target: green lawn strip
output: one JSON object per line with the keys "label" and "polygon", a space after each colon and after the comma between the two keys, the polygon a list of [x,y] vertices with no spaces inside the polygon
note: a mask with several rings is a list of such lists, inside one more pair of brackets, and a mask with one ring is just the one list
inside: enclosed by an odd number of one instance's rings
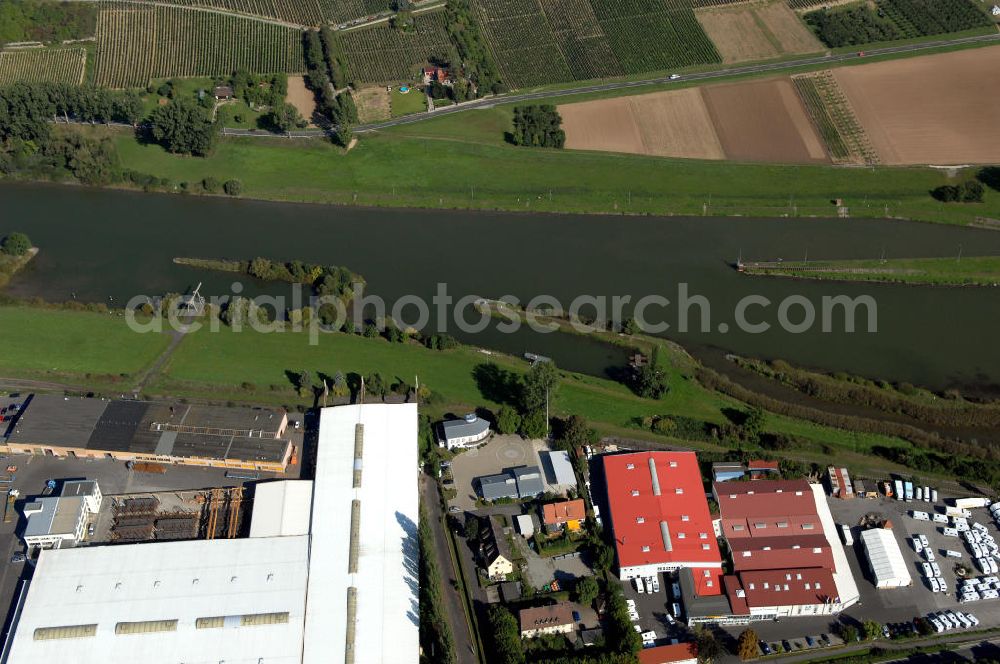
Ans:
{"label": "green lawn strip", "polygon": [[[271,141],[243,138],[222,140],[209,159],[171,155],[156,145],[141,145],[129,134],[116,133],[123,167],[179,182],[196,182],[206,177],[242,179],[246,196],[271,200],[394,206],[494,209],[515,211],[702,215],[710,199],[709,214],[746,214],[765,217],[789,213],[788,198],[794,197],[799,215],[832,216],[831,198],[842,198],[855,217],[876,216],[893,216],[967,225],[977,216],[1000,217],[1000,193],[988,190],[983,204],[946,204],[935,201],[926,192],[949,181],[945,173],[927,168],[850,169],[827,166],[724,163],[562,150],[520,148],[503,144],[499,135],[495,145],[383,135],[363,137],[358,146],[346,155],[328,143],[309,140]],[[456,140],[463,136],[463,117],[440,118],[442,125],[451,122]],[[474,132],[475,141],[485,138],[482,124]]]}
{"label": "green lawn strip", "polygon": [[396,117],[409,114],[425,112],[427,108],[426,96],[423,91],[411,87],[407,93],[401,93],[398,87],[394,87],[391,94],[391,111],[392,117]]}
{"label": "green lawn strip", "polygon": [[34,308],[5,306],[0,309],[0,338],[3,348],[0,358],[0,370],[4,375],[55,380],[69,376],[85,377],[89,374],[100,376],[117,375],[135,375],[148,366],[164,351],[169,343],[169,336],[165,334],[140,334],[129,329],[121,316],[102,313],[50,310]]}
{"label": "green lawn strip", "polygon": [[994,286],[1000,283],[1000,256],[974,257],[955,257],[942,258],[884,259],[798,262],[784,262],[780,264],[769,264],[765,267],[749,266],[745,271],[752,275],[771,275],[823,280],[882,282],[932,285],[967,285]]}

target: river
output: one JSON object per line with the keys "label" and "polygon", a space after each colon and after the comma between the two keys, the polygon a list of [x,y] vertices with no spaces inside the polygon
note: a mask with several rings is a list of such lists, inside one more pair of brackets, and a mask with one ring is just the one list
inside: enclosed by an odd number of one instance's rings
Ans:
{"label": "river", "polygon": [[[779,357],[803,366],[918,384],[937,389],[956,387],[971,392],[1000,394],[1000,289],[923,287],[750,278],[730,267],[739,255],[748,260],[901,257],[1000,254],[1000,232],[888,220],[818,220],[542,215],[448,211],[363,209],[98,190],[52,185],[1,183],[0,188],[0,232],[26,231],[42,253],[6,288],[9,295],[60,300],[102,301],[120,305],[136,295],[183,291],[202,281],[205,295],[228,293],[234,276],[173,265],[174,256],[294,259],[347,266],[367,278],[369,291],[391,302],[407,294],[429,299],[442,282],[456,301],[467,294],[495,299],[508,294],[525,302],[543,293],[567,305],[580,294],[602,297],[662,295],[672,304],[650,307],[652,321],[667,320],[673,326],[664,333],[714,365],[723,351],[764,358]],[[551,356],[564,368],[599,374],[624,361],[625,351],[581,336],[523,331],[510,336],[492,328],[477,334],[459,333],[452,324],[448,331],[469,342],[518,354],[528,351]],[[836,316],[834,332],[822,332],[818,323],[804,334],[780,330],[776,313],[779,302],[790,296],[804,296],[819,312],[824,295],[871,296],[877,304],[877,332],[845,332]],[[710,329],[678,331],[678,284],[710,302]],[[733,311],[746,296],[764,296],[772,305],[748,309],[748,319],[772,325],[766,333],[739,331]],[[248,283],[248,292],[282,293],[286,285]],[[798,322],[802,310],[792,306],[790,318]],[[701,308],[688,308],[697,323]]]}

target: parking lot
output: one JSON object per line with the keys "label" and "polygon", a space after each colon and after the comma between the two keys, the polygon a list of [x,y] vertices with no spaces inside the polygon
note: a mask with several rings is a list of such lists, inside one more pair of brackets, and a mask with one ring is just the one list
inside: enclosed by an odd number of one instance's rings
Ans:
{"label": "parking lot", "polygon": [[684,623],[677,621],[674,616],[675,610],[672,604],[680,601],[679,593],[675,596],[673,590],[673,585],[676,581],[676,575],[662,573],[657,576],[660,587],[659,592],[648,593],[648,592],[639,593],[635,581],[621,582],[626,600],[633,601],[640,620],[633,620],[633,625],[638,625],[642,632],[655,632],[658,642],[664,639],[684,637],[688,630]]}
{"label": "parking lot", "polygon": [[[546,443],[540,440],[527,440],[515,435],[494,435],[486,444],[477,448],[460,452],[451,462],[451,471],[457,496],[448,503],[465,511],[473,511],[477,509],[476,501],[479,497],[473,480],[479,477],[501,473],[506,469],[522,466],[535,466],[542,467],[538,452],[548,450]],[[554,490],[545,477],[545,491]]]}
{"label": "parking lot", "polygon": [[[958,563],[972,569],[973,577],[982,574],[975,567],[965,542],[960,538],[942,535],[943,523],[915,520],[911,515],[913,509],[930,513],[945,511],[943,500],[935,504],[924,501],[899,501],[882,497],[877,499],[830,500],[831,510],[837,523],[851,525],[855,542],[846,552],[861,593],[861,602],[844,613],[845,617],[861,623],[865,619],[875,619],[882,623],[901,622],[942,610],[953,609],[974,613],[985,628],[1000,625],[1000,600],[989,600],[960,604],[957,598],[958,577],[955,570]],[[913,580],[911,587],[885,590],[875,590],[860,542],[858,524],[865,515],[873,513],[891,520],[893,532]],[[913,535],[926,537],[948,590],[934,594],[924,576],[922,566],[927,559],[914,549]],[[981,523],[1000,541],[1000,535],[987,509],[974,509],[970,521]],[[961,551],[962,559],[945,557],[944,550]]]}

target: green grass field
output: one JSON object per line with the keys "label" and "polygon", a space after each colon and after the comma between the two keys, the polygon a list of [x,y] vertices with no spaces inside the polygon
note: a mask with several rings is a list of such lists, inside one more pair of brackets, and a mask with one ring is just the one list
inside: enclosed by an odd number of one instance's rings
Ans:
{"label": "green grass field", "polygon": [[1,307],[0,312],[0,335],[3,351],[0,355],[0,371],[3,375],[40,379],[61,377],[84,378],[89,374],[104,376],[113,375],[135,375],[150,364],[168,346],[169,338],[166,334],[138,334],[129,329],[121,316],[97,313],[49,310],[23,307]]}
{"label": "green grass field", "polygon": [[156,145],[139,145],[129,133],[119,133],[117,141],[123,167],[180,182],[198,181],[207,176],[242,179],[246,197],[274,200],[368,205],[619,214],[786,216],[794,213],[787,203],[794,198],[796,215],[835,216],[831,199],[842,198],[854,217],[890,216],[967,225],[977,216],[1000,217],[1000,193],[989,190],[983,204],[943,204],[932,199],[927,191],[950,181],[942,171],[925,168],[850,169],[827,166],[739,164],[517,147],[502,142],[509,110],[500,108],[442,117],[379,135],[361,135],[359,145],[348,154],[322,141],[265,141],[246,138],[222,140],[211,157],[203,159],[172,155]]}
{"label": "green grass field", "polygon": [[784,262],[780,264],[769,264],[764,269],[753,266],[746,268],[747,274],[769,276],[787,276],[799,278],[822,280],[859,281],[932,285],[967,286],[995,286],[1000,283],[1000,257],[955,257],[944,258],[847,260],[838,261]]}

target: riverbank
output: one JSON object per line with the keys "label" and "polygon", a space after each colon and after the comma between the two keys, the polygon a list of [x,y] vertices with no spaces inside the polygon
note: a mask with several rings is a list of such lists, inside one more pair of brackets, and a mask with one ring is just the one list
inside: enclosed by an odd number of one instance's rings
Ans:
{"label": "riverbank", "polygon": [[[144,174],[153,182],[147,189],[194,196],[205,179],[242,181],[242,197],[270,201],[380,207],[622,215],[778,217],[837,217],[837,198],[851,217],[908,219],[970,226],[977,217],[1000,218],[1000,193],[988,188],[983,204],[943,204],[926,193],[952,181],[945,171],[921,167],[881,167],[861,169],[822,165],[791,165],[701,161],[609,153],[517,147],[505,143],[504,134],[510,127],[512,108],[503,106],[460,115],[444,116],[363,136],[356,148],[348,153],[326,142],[308,139],[222,137],[210,156],[202,158],[170,154],[158,145],[137,142],[129,129],[106,127],[82,127],[73,129],[93,138],[108,137],[116,148],[122,170]],[[978,169],[964,169],[958,177],[970,177]],[[111,187],[136,188],[119,183]]]}
{"label": "riverbank", "polygon": [[[501,353],[465,346],[443,351],[431,350],[414,341],[396,343],[343,333],[322,334],[314,345],[305,331],[261,334],[224,327],[215,333],[206,328],[185,336],[157,375],[150,377],[141,395],[147,398],[181,398],[216,403],[245,403],[299,408],[313,405],[302,398],[289,376],[306,370],[313,376],[357,373],[362,376],[377,372],[388,382],[418,383],[430,391],[424,410],[436,417],[483,407],[493,410],[510,401],[509,386],[528,370],[527,362]],[[168,346],[169,334],[131,332],[118,312],[100,313],[7,306],[0,308],[0,334],[11,351],[0,358],[0,377],[74,385],[76,391],[94,391],[112,396],[132,391]],[[645,336],[643,342],[660,346],[670,389],[661,400],[641,398],[619,382],[560,370],[560,384],[552,401],[552,416],[583,415],[604,435],[649,441],[653,444],[695,449],[719,458],[732,448],[725,437],[680,437],[651,431],[646,423],[667,417],[683,423],[699,422],[723,432],[732,428],[734,414],[747,411],[746,404],[703,386],[695,377],[691,357]],[[824,464],[833,449],[841,462],[860,472],[911,474],[907,467],[874,454],[875,449],[911,450],[913,444],[892,436],[839,429],[784,415],[766,413],[764,431],[782,441],[781,457],[803,463]],[[750,451],[755,445],[744,441],[740,446]],[[768,455],[766,448],[754,453]]]}
{"label": "riverbank", "polygon": [[39,247],[31,247],[24,255],[18,256],[7,255],[0,252],[0,288],[6,285],[20,270],[24,269],[39,252]]}
{"label": "riverbank", "polygon": [[976,257],[954,257],[944,258],[888,259],[817,261],[745,262],[737,267],[744,274],[755,276],[778,276],[804,279],[838,281],[855,281],[922,285],[994,287],[1000,285],[1000,256]]}

